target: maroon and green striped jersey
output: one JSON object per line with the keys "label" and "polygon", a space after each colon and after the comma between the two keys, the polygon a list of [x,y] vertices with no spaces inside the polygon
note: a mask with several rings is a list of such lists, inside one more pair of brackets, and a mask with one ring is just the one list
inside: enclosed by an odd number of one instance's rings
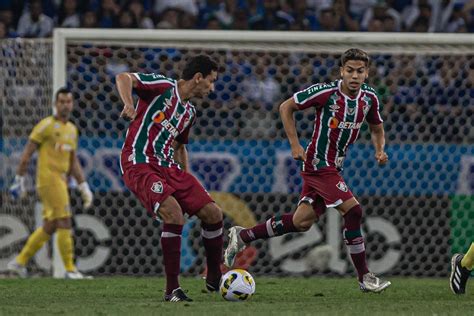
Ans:
{"label": "maroon and green striped jersey", "polygon": [[348,146],[356,141],[364,120],[371,124],[381,124],[383,121],[380,115],[380,102],[374,89],[365,84],[363,84],[357,96],[352,98],[342,93],[341,88],[342,81],[338,80],[327,84],[315,84],[304,90],[295,93],[293,97],[299,109],[305,109],[310,107],[314,107],[316,111],[315,116],[314,128],[311,141],[306,150],[307,158],[303,166],[303,171],[311,172],[325,167],[333,166],[341,170]]}
{"label": "maroon and green striped jersey", "polygon": [[189,131],[196,117],[195,107],[189,102],[183,102],[178,93],[177,81],[158,74],[151,74],[133,73],[139,82],[134,90],[138,96],[138,101],[135,107],[137,113],[136,117],[131,123],[128,129],[123,147],[120,161],[122,174],[128,165],[142,163],[157,164],[164,167],[179,166],[173,159],[174,154],[173,143],[174,139],[184,144],[188,143]]}

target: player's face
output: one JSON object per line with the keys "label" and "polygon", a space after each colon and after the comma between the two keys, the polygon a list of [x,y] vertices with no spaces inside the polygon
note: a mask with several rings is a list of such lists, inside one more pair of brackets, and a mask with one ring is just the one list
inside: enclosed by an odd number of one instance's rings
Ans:
{"label": "player's face", "polygon": [[198,81],[194,92],[195,96],[202,97],[207,96],[210,92],[214,91],[214,82],[216,81],[217,77],[217,73],[216,71],[212,71],[208,76],[204,77],[201,76]]}
{"label": "player's face", "polygon": [[367,77],[368,77],[368,68],[364,61],[356,60],[350,60],[345,63],[343,67],[340,68],[341,75],[343,82],[343,88],[353,95],[356,95]]}
{"label": "player's face", "polygon": [[56,103],[56,107],[57,113],[59,117],[67,119],[72,111],[73,107],[73,97],[71,93],[60,93],[57,97]]}

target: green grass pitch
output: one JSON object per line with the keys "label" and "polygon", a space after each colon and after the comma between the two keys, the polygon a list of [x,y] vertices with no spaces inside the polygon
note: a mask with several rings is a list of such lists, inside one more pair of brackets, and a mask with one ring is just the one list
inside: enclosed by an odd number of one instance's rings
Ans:
{"label": "green grass pitch", "polygon": [[448,279],[404,278],[389,278],[392,282],[392,286],[381,294],[365,293],[360,292],[354,278],[323,278],[319,277],[301,278],[280,278],[260,277],[256,278],[256,293],[249,301],[236,303],[224,301],[218,294],[203,294],[203,280],[196,278],[181,278],[181,285],[195,301],[188,303],[163,303],[163,292],[164,278],[103,277],[92,280],[57,280],[48,278],[24,279],[0,279],[0,315],[134,315],[247,315],[354,315],[474,315],[474,280],[468,283],[467,294],[460,296],[453,295],[449,288]]}

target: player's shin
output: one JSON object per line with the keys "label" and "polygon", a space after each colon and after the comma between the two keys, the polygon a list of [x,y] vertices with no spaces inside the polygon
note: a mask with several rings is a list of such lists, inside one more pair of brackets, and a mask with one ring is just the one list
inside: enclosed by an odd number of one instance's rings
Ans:
{"label": "player's shin", "polygon": [[206,254],[207,266],[207,270],[206,283],[218,289],[218,287],[222,273],[221,272],[220,266],[222,262],[223,242],[223,222],[222,221],[212,224],[202,223],[202,228],[201,233],[204,246]]}
{"label": "player's shin", "polygon": [[180,271],[181,237],[183,225],[173,224],[166,224],[166,222],[163,226],[163,230],[161,236],[161,243],[163,255],[163,263],[165,268],[166,280],[166,295],[170,294],[175,289],[179,287],[178,275]]}
{"label": "player's shin", "polygon": [[44,231],[43,227],[40,227],[33,232],[28,239],[20,254],[17,256],[16,260],[20,265],[25,266],[26,264],[33,255],[49,240],[51,236]]}
{"label": "player's shin", "polygon": [[347,212],[344,216],[344,229],[343,234],[344,240],[349,251],[353,264],[357,271],[359,281],[362,283],[363,275],[369,272],[367,267],[366,258],[366,254],[363,236],[362,237],[361,228],[362,210],[360,205],[356,205]]}
{"label": "player's shin", "polygon": [[278,216],[274,216],[269,219],[264,223],[259,224],[253,227],[248,229],[244,229],[240,232],[240,236],[242,240],[246,243],[259,239],[267,239],[276,236],[284,235],[284,234],[298,231],[295,227],[293,223],[293,213]]}
{"label": "player's shin", "polygon": [[59,251],[65,267],[66,272],[71,272],[76,270],[73,259],[74,253],[73,239],[71,233],[71,229],[61,228],[57,228],[57,238]]}

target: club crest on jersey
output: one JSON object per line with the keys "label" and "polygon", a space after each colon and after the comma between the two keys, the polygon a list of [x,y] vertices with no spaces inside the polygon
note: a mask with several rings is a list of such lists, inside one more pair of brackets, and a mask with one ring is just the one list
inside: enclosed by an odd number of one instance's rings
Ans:
{"label": "club crest on jersey", "polygon": [[177,112],[179,111],[176,111],[174,116],[176,120],[177,118],[177,121],[180,117],[180,113]]}
{"label": "club crest on jersey", "polygon": [[337,186],[337,188],[343,192],[347,192],[348,191],[348,187],[347,186],[344,182],[340,181],[339,181],[336,186]]}
{"label": "club crest on jersey", "polygon": [[133,153],[129,155],[128,160],[129,162],[134,160],[135,158],[135,153]]}
{"label": "club crest on jersey", "polygon": [[161,181],[157,181],[159,182],[154,182],[151,188],[151,191],[155,193],[159,193],[159,194],[163,193],[163,185]]}

